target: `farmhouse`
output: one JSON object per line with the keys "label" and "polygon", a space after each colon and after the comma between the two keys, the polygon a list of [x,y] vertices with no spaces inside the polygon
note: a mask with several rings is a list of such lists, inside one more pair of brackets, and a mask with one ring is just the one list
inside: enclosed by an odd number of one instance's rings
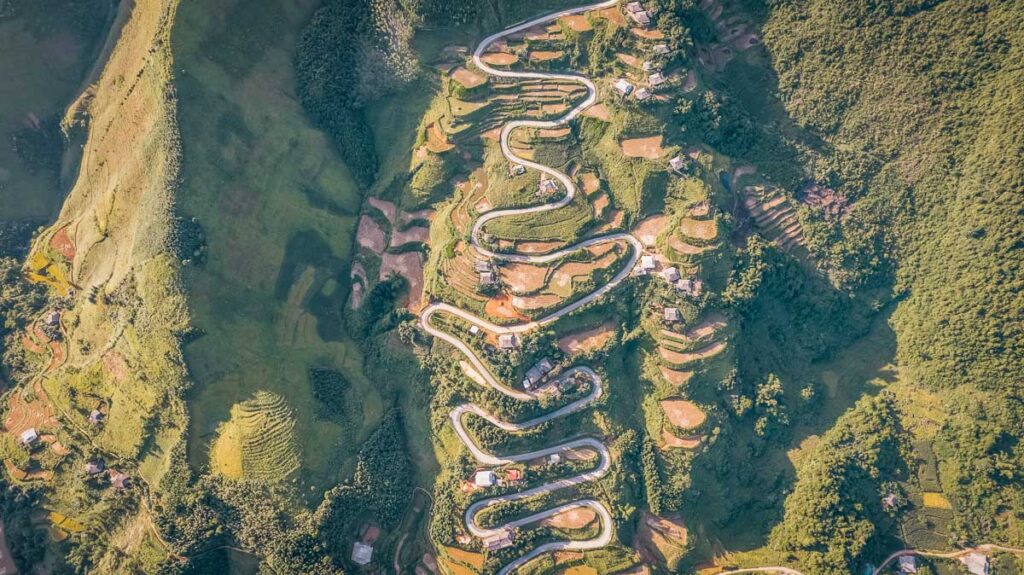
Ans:
{"label": "farmhouse", "polygon": [[665,44],[658,44],[652,47],[652,51],[654,54],[663,55],[670,53],[670,48]]}
{"label": "farmhouse", "polygon": [[655,62],[649,61],[644,61],[642,65],[643,72],[656,72],[660,70],[660,68]]}
{"label": "farmhouse", "polygon": [[49,326],[55,327],[59,325],[61,315],[59,311],[54,310],[49,313],[46,318],[45,323]]}
{"label": "farmhouse", "polygon": [[505,477],[507,481],[512,483],[516,483],[522,480],[524,475],[522,470],[518,469],[508,469]]}
{"label": "farmhouse", "polygon": [[671,323],[678,322],[682,320],[682,314],[678,308],[670,307],[666,307],[663,311],[663,321],[667,323]]}
{"label": "farmhouse", "polygon": [[470,334],[475,336],[479,335],[480,331],[480,328],[476,325],[471,325],[469,329]]}
{"label": "farmhouse", "polygon": [[669,160],[669,165],[670,169],[678,173],[682,173],[685,168],[687,164],[685,160],[680,156],[675,156]]}
{"label": "farmhouse", "polygon": [[105,463],[101,460],[88,461],[85,467],[85,470],[88,475],[96,475],[100,473],[105,470]]}
{"label": "farmhouse", "polygon": [[544,376],[554,369],[554,365],[549,358],[545,357],[527,370],[527,374],[523,381],[524,388],[528,390],[532,388],[541,381]]}
{"label": "farmhouse", "polygon": [[969,572],[973,575],[989,575],[990,569],[988,558],[984,555],[974,552],[972,552],[964,556],[960,557],[960,561],[964,564]]}
{"label": "farmhouse", "polygon": [[651,87],[655,87],[659,85],[665,83],[666,79],[660,72],[656,72],[648,75],[648,83]]}
{"label": "farmhouse", "polygon": [[681,279],[675,283],[675,288],[681,291],[692,297],[698,297],[702,294],[703,286],[702,280],[696,278],[692,279]]}
{"label": "farmhouse", "polygon": [[480,470],[482,471],[477,471],[474,477],[474,484],[478,487],[484,488],[494,486],[497,482],[496,474],[490,470]]}
{"label": "farmhouse", "polygon": [[912,555],[904,555],[899,557],[899,572],[905,574],[918,573],[916,557]]}
{"label": "farmhouse", "polygon": [[653,255],[642,255],[641,258],[641,269],[647,272],[653,271],[656,269],[657,265],[656,261]]}
{"label": "farmhouse", "polygon": [[635,1],[634,2],[630,2],[626,4],[626,9],[628,13],[635,13],[644,11],[643,5],[639,2]]}
{"label": "farmhouse", "polygon": [[108,472],[111,484],[115,490],[123,490],[131,487],[130,477],[122,472],[112,469],[108,470]]}
{"label": "farmhouse", "polygon": [[355,542],[354,544],[351,558],[352,562],[358,565],[368,565],[372,560],[373,550],[373,546],[360,542]]}
{"label": "farmhouse", "polygon": [[24,431],[20,434],[20,444],[27,446],[34,444],[38,440],[39,436],[35,428],[31,428]]}
{"label": "farmhouse", "polygon": [[673,266],[667,268],[662,271],[662,275],[664,279],[670,283],[674,283],[678,281],[681,277],[678,268]]}
{"label": "farmhouse", "polygon": [[634,86],[625,79],[620,77],[613,85],[614,89],[620,93],[623,97],[627,96],[633,92]]}
{"label": "farmhouse", "polygon": [[479,282],[481,286],[489,286],[495,284],[496,282],[495,274],[491,271],[485,271],[479,273]]}
{"label": "farmhouse", "polygon": [[561,459],[560,455],[556,453],[557,454],[551,454],[548,458],[548,463],[552,465],[556,465],[560,463]]}
{"label": "farmhouse", "polygon": [[554,180],[550,179],[543,179],[540,181],[539,188],[537,194],[539,196],[550,195],[555,193],[559,190]]}
{"label": "farmhouse", "polygon": [[498,345],[499,349],[504,350],[511,350],[516,348],[517,343],[514,334],[502,334],[498,336]]}
{"label": "farmhouse", "polygon": [[484,546],[487,551],[495,551],[509,547],[513,544],[513,536],[511,531],[507,530],[502,530],[502,531],[494,535],[487,537],[482,540]]}
{"label": "farmhouse", "polygon": [[648,12],[644,11],[639,11],[637,12],[630,12],[629,15],[634,22],[638,25],[642,27],[646,27],[650,25],[651,21]]}
{"label": "farmhouse", "polygon": [[653,94],[648,90],[644,88],[638,89],[635,94],[636,101],[644,101],[650,98]]}
{"label": "farmhouse", "polygon": [[524,165],[518,163],[514,163],[510,165],[509,172],[511,177],[514,177],[522,175],[526,173],[526,169]]}
{"label": "farmhouse", "polygon": [[475,271],[479,273],[491,271],[491,267],[489,262],[485,260],[477,260],[475,263]]}
{"label": "farmhouse", "polygon": [[105,416],[103,413],[98,410],[91,410],[88,420],[91,425],[97,426],[103,423]]}

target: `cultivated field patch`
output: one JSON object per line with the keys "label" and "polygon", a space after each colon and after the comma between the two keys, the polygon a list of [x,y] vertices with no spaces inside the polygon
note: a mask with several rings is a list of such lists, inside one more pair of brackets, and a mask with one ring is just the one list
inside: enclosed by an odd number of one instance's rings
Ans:
{"label": "cultivated field patch", "polygon": [[662,157],[666,153],[662,147],[663,136],[659,135],[645,137],[620,140],[620,147],[624,156],[635,158],[642,158],[652,160],[656,160]]}
{"label": "cultivated field patch", "polygon": [[615,332],[615,325],[613,321],[608,321],[598,326],[585,330],[568,334],[558,339],[558,346],[561,351],[568,354],[573,354],[590,351],[602,348],[611,339]]}

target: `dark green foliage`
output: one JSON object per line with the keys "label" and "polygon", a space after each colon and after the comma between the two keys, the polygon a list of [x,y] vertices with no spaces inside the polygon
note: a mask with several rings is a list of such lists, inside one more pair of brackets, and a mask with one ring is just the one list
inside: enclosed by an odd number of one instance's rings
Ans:
{"label": "dark green foliage", "polygon": [[26,124],[11,135],[11,147],[25,165],[31,174],[46,173],[56,179],[60,172],[64,143],[64,139],[60,125],[60,115],[52,115],[33,124]]}
{"label": "dark green foliage", "polygon": [[345,414],[349,411],[350,404],[346,401],[347,395],[352,386],[341,372],[332,369],[315,367],[309,369],[308,373],[312,394],[321,403],[318,407],[318,418],[327,419]]}
{"label": "dark green foliage", "polygon": [[654,515],[659,515],[663,512],[662,498],[662,482],[658,465],[656,447],[653,440],[646,434],[641,444],[641,467],[644,479],[644,487],[648,508]]}
{"label": "dark green foliage", "polygon": [[24,360],[17,352],[21,347],[17,342],[19,335],[42,310],[46,302],[46,290],[40,284],[32,284],[27,281],[17,260],[10,258],[0,258],[0,356],[3,360],[4,371],[0,372],[0,381],[4,380],[9,373],[13,375],[19,374],[24,366]]}
{"label": "dark green foliage", "polygon": [[42,503],[39,492],[9,484],[4,476],[0,476],[0,509],[6,541],[16,565],[23,572],[29,572],[30,568],[42,559],[48,537],[44,530],[38,530],[31,519],[31,515],[36,507]]}
{"label": "dark green foliage", "polygon": [[332,137],[342,157],[358,182],[366,188],[373,182],[378,166],[378,162],[372,130],[367,122],[358,94],[360,79],[357,59],[360,39],[367,32],[369,17],[369,3],[361,0],[330,0],[316,12],[302,34],[297,51],[296,71],[299,95],[303,106],[315,122]]}
{"label": "dark green foliage", "polygon": [[884,517],[881,505],[881,484],[903,470],[903,454],[907,449],[905,433],[901,429],[899,418],[891,398],[884,395],[862,399],[851,412],[841,418],[825,435],[798,472],[795,490],[786,500],[784,520],[772,531],[771,546],[778,550],[797,554],[809,572],[822,575],[845,575],[856,571],[865,552],[874,551],[869,547],[876,535],[876,523]]}

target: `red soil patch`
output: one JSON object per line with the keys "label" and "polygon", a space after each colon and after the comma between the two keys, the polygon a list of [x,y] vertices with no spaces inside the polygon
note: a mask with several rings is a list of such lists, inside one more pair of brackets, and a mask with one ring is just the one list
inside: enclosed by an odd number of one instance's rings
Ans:
{"label": "red soil patch", "polygon": [[569,334],[558,339],[558,347],[563,353],[572,354],[589,351],[602,348],[611,338],[615,332],[615,324],[611,321],[607,321],[597,327]]}
{"label": "red soil patch", "polygon": [[111,375],[116,382],[121,382],[127,379],[129,369],[124,357],[118,351],[109,351],[103,355],[102,359],[104,367]]}
{"label": "red soil patch", "polygon": [[591,106],[582,112],[582,116],[592,117],[606,122],[610,120],[610,113],[606,105],[602,103]]}
{"label": "red soil patch", "polygon": [[374,197],[370,197],[366,200],[370,205],[381,212],[392,225],[395,221],[397,209],[394,203]]}
{"label": "red soil patch", "polygon": [[544,287],[547,273],[547,269],[543,267],[524,263],[511,263],[505,265],[501,270],[502,281],[514,292],[523,293],[528,293],[536,291]]}
{"label": "red soil patch", "polygon": [[430,221],[436,211],[428,208],[411,212],[402,211],[399,215],[400,223],[407,224],[416,220],[423,220]]}
{"label": "red soil patch", "polygon": [[659,366],[662,375],[668,383],[677,387],[687,383],[692,376],[694,372],[688,371],[675,370],[664,366]]}
{"label": "red soil patch", "polygon": [[510,65],[518,61],[518,57],[514,54],[503,52],[495,52],[493,53],[484,54],[480,59],[489,65],[504,66]]}
{"label": "red soil patch", "polygon": [[409,284],[409,300],[406,308],[412,311],[418,311],[422,300],[423,284],[423,267],[422,254],[418,252],[407,252],[399,254],[383,253],[379,279],[385,279],[392,272],[396,272],[406,278]]}
{"label": "red soil patch", "polygon": [[512,303],[518,310],[533,310],[545,308],[552,306],[562,301],[560,296],[552,294],[542,294],[534,296],[512,296]]}
{"label": "red soil patch", "polygon": [[471,88],[479,86],[486,82],[486,78],[460,66],[450,73],[452,78],[466,88]]}
{"label": "red soil patch", "polygon": [[630,54],[624,53],[617,53],[616,55],[617,59],[629,66],[639,69],[642,68],[643,60],[634,56]]}
{"label": "red soil patch", "polygon": [[612,7],[596,11],[595,14],[600,17],[604,18],[610,22],[620,26],[626,26],[626,21],[625,16],[620,12],[617,6]]}
{"label": "red soil patch", "polygon": [[69,261],[73,261],[76,254],[76,249],[74,244],[68,234],[68,226],[63,226],[58,232],[54,234],[50,241],[50,247],[62,255]]}
{"label": "red soil patch", "polygon": [[622,140],[619,144],[624,155],[634,158],[643,158],[651,160],[656,160],[664,155],[664,151],[661,146],[663,141],[663,137],[659,135],[642,138],[638,138]]}
{"label": "red soil patch", "polygon": [[700,446],[701,442],[703,436],[699,435],[689,436],[685,438],[679,438],[668,431],[663,429],[662,432],[662,443],[661,447],[664,449],[674,448],[691,449],[695,449]]}
{"label": "red soil patch", "polygon": [[591,30],[592,26],[586,16],[578,14],[576,15],[563,16],[563,17],[559,18],[559,22],[567,26],[571,30],[578,32],[585,32]]}
{"label": "red soil patch", "polygon": [[706,241],[714,240],[717,236],[717,226],[714,220],[698,220],[685,218],[681,221],[680,230],[683,235],[699,240]]}
{"label": "red soil patch", "polygon": [[70,449],[65,446],[60,442],[56,440],[56,436],[51,435],[41,436],[41,440],[42,440],[49,444],[49,448],[55,455],[63,456],[70,453]]}
{"label": "red soil patch", "polygon": [[678,365],[682,365],[711,357],[719,353],[726,347],[727,343],[719,341],[712,343],[705,347],[694,352],[684,353],[677,352],[663,347],[659,347],[659,352],[664,359],[670,363]]}
{"label": "red soil patch", "polygon": [[524,242],[526,241],[517,243],[517,249],[520,253],[527,254],[546,254],[564,245],[563,242],[554,241],[546,242]]}
{"label": "red soil patch", "polygon": [[596,511],[588,507],[578,507],[563,512],[544,520],[543,524],[549,526],[562,529],[580,529],[585,527],[597,519]]}
{"label": "red soil patch", "polygon": [[538,131],[538,136],[544,138],[563,138],[571,133],[571,129],[568,127],[562,127],[564,128],[548,129],[542,129]]}
{"label": "red soil patch", "polygon": [[693,429],[699,426],[706,420],[706,416],[702,410],[695,404],[687,400],[679,399],[667,399],[660,402],[662,408],[669,422],[676,427],[683,429]]}
{"label": "red soil patch", "polygon": [[429,238],[429,229],[425,227],[414,226],[404,230],[393,230],[391,237],[391,247],[397,247],[412,242],[426,243]]}
{"label": "red soil patch", "polygon": [[5,420],[4,431],[16,437],[24,431],[32,428],[41,429],[54,429],[60,426],[55,414],[53,407],[38,380],[33,385],[35,399],[29,402],[24,399],[21,393],[11,393],[9,400],[8,418]]}
{"label": "red soil patch", "polygon": [[667,216],[659,214],[651,216],[641,221],[635,228],[633,234],[647,247],[654,247],[658,235],[663,230],[667,220]]}
{"label": "red soil patch", "polygon": [[663,40],[665,37],[664,33],[656,29],[631,28],[631,33],[640,38],[651,40]]}
{"label": "red soil patch", "polygon": [[603,216],[604,212],[610,205],[610,199],[607,194],[602,193],[595,197],[592,204],[593,206],[595,217],[599,219]]}
{"label": "red soil patch", "polygon": [[47,481],[51,480],[53,476],[53,471],[45,470],[31,472],[27,472],[16,467],[11,460],[7,459],[4,462],[6,470],[10,476],[20,481],[31,481],[36,480]]}
{"label": "red soil patch", "polygon": [[581,189],[588,195],[598,191],[600,188],[600,181],[596,173],[588,172],[580,175]]}
{"label": "red soil patch", "polygon": [[565,52],[558,50],[537,50],[529,53],[529,59],[536,61],[541,61],[556,60],[561,57]]}
{"label": "red soil patch", "polygon": [[719,330],[727,326],[727,321],[724,315],[718,313],[712,312],[701,323],[687,331],[684,336],[692,340],[700,340],[712,336]]}
{"label": "red soil patch", "polygon": [[379,255],[382,254],[385,248],[385,234],[383,230],[373,219],[363,214],[360,219],[357,234],[357,240],[359,245]]}
{"label": "red soil patch", "polygon": [[498,318],[509,319],[524,321],[529,321],[528,317],[518,312],[513,306],[510,297],[506,294],[501,294],[488,300],[485,306],[485,313],[490,316]]}
{"label": "red soil patch", "polygon": [[[428,151],[438,154],[449,151],[455,147],[449,140],[447,136],[442,130],[438,122],[433,122],[426,128],[427,144]],[[390,222],[394,223],[394,206],[392,203],[392,216],[388,217]]]}
{"label": "red soil patch", "polygon": [[45,353],[45,348],[41,346],[33,339],[27,334],[22,335],[22,343],[26,350],[32,353],[40,354]]}

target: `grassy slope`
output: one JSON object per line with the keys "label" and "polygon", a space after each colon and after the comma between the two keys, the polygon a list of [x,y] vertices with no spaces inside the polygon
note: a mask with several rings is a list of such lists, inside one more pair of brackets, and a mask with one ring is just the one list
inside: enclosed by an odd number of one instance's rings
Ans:
{"label": "grassy slope", "polygon": [[[209,258],[205,265],[187,274],[194,323],[207,334],[186,349],[188,364],[198,388],[191,400],[192,420],[190,459],[195,467],[206,466],[208,445],[218,424],[228,418],[230,407],[260,389],[283,394],[295,410],[304,470],[310,483],[323,487],[339,480],[338,469],[357,445],[336,445],[346,426],[372,429],[380,414],[380,397],[362,374],[362,358],[353,342],[324,320],[319,326],[304,304],[328,278],[339,274],[351,251],[352,232],[361,196],[324,135],[311,126],[295,98],[292,66],[296,36],[314,7],[314,3],[286,4],[264,1],[257,6],[227,1],[184,6],[175,29],[174,45],[181,73],[178,82],[184,159],[181,210],[198,217],[208,235]],[[363,419],[345,422],[317,420],[306,372],[312,363],[324,363],[342,370],[365,397]],[[307,193],[330,200],[331,210],[314,208],[307,199]],[[333,291],[346,294],[344,286]]]}
{"label": "grassy slope", "polygon": [[[12,133],[25,127],[31,115],[41,120],[60,115],[74,97],[93,56],[97,43],[101,38],[111,7],[107,2],[100,1],[81,3],[81,12],[61,8],[53,1],[38,2],[19,2],[11,19],[0,18],[0,100],[0,134],[4,143],[0,148],[0,219],[49,218],[54,213],[61,190],[56,172],[44,171],[33,173],[15,153],[9,143]],[[59,157],[60,150],[54,149],[55,158]]]}

